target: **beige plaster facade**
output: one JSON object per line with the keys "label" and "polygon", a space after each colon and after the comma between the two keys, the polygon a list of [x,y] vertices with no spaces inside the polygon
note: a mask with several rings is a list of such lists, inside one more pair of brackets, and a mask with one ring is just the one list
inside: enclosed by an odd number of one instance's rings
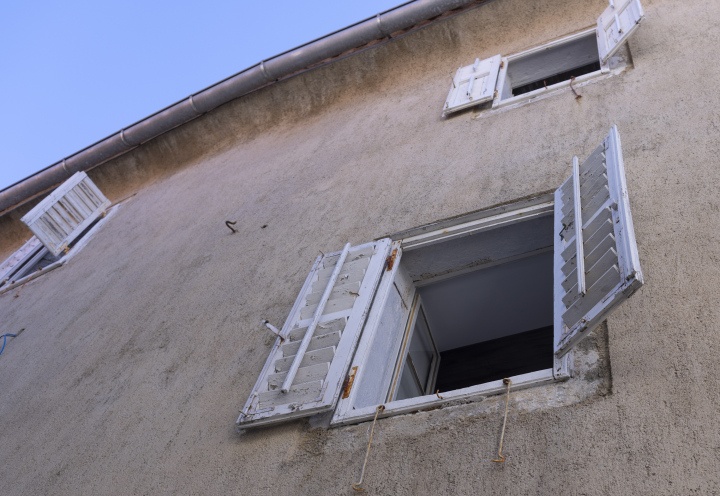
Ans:
{"label": "beige plaster facade", "polygon": [[[720,305],[720,167],[720,93],[713,82],[719,80],[720,2],[642,0],[647,19],[628,43],[634,66],[623,73],[582,86],[579,104],[567,89],[541,101],[502,111],[468,110],[444,119],[440,114],[454,70],[478,57],[510,54],[592,26],[607,3],[603,0],[498,0],[239,98],[88,173],[120,210],[68,264],[0,297],[1,332],[24,330],[0,355],[0,491],[4,494],[244,494],[353,494],[367,448],[369,423],[328,429],[303,419],[238,434],[234,422],[267,358],[274,337],[258,323],[264,317],[279,326],[284,321],[316,255],[445,218],[556,189],[571,172],[571,156],[587,157],[615,124],[621,133],[630,199],[645,285],[590,338],[601,359],[585,377],[512,395],[502,465],[493,463],[502,424],[503,397],[379,420],[376,427],[364,484],[369,494],[654,494],[715,494],[720,492]],[[19,221],[27,206],[0,217],[0,259],[10,255],[30,234]],[[224,221],[236,219],[239,234],[231,234]],[[571,381],[583,381],[582,395],[570,387]]]}

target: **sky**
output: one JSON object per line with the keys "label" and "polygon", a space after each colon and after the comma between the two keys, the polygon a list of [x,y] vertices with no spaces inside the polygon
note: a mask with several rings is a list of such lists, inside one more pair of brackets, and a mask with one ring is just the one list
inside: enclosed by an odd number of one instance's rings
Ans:
{"label": "sky", "polygon": [[262,2],[210,0],[200,2],[155,0],[114,2],[100,0],[51,2],[3,2],[0,6],[0,91],[3,101],[0,113],[0,190],[187,96],[274,55],[401,4],[404,0],[319,0]]}

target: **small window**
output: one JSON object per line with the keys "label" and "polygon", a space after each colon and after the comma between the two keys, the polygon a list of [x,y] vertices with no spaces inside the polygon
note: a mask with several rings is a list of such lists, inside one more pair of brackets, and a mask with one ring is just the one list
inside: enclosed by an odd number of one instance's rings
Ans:
{"label": "small window", "polygon": [[578,84],[606,73],[622,71],[626,68],[629,58],[626,54],[620,53],[629,37],[635,32],[645,17],[639,0],[610,0],[610,5],[597,20],[597,27],[544,44],[516,54],[504,57],[497,56],[484,60],[476,59],[475,64],[458,69],[443,109],[444,115],[492,100],[493,108],[520,102],[544,95],[549,91],[567,87],[573,82]]}
{"label": "small window", "polygon": [[34,234],[24,245],[0,265],[0,286],[5,290],[58,267],[67,261],[84,246],[92,235],[116,208],[108,209],[110,202],[84,172],[78,172],[52,192],[21,219]]}

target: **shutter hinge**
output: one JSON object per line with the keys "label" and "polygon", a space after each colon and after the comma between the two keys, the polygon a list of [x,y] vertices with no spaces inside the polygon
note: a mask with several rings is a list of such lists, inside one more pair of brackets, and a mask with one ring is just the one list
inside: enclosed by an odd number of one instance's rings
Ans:
{"label": "shutter hinge", "polygon": [[501,70],[504,66],[504,61],[501,61],[500,68]]}
{"label": "shutter hinge", "polygon": [[348,398],[354,381],[355,375],[357,371],[357,366],[353,367],[343,383],[343,391],[342,398],[344,399]]}
{"label": "shutter hinge", "polygon": [[493,99],[497,99],[498,97],[498,92],[496,89],[494,92]]}
{"label": "shutter hinge", "polygon": [[397,248],[395,248],[390,256],[389,255],[386,259],[387,268],[386,271],[391,271],[393,267],[397,253]]}

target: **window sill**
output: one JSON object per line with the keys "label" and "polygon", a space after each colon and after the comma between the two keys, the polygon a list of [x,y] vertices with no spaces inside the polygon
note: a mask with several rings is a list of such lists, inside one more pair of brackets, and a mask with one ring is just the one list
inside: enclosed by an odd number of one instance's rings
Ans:
{"label": "window sill", "polygon": [[[451,405],[457,402],[482,401],[485,397],[504,393],[508,389],[501,379],[487,383],[443,393],[439,396],[435,394],[395,401],[385,404],[385,409],[378,417],[380,418],[411,413],[419,411],[426,411]],[[515,391],[532,387],[569,379],[570,375],[562,375],[554,376],[552,368],[511,377],[510,391]],[[345,416],[335,416],[331,422],[331,426],[341,426],[371,420],[375,417],[377,405],[354,410]]]}

